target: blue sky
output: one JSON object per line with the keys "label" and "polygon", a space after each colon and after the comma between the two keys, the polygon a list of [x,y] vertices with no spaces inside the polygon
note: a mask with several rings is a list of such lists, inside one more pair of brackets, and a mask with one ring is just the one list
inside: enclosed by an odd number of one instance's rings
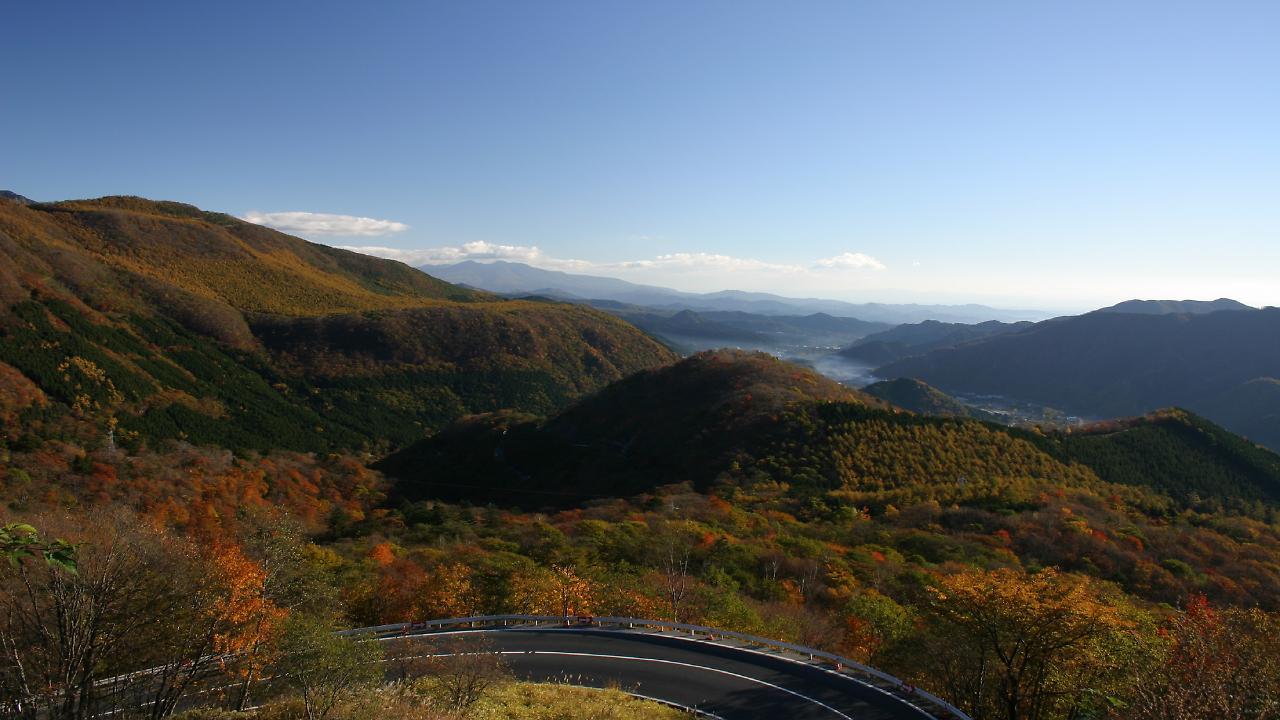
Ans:
{"label": "blue sky", "polygon": [[978,301],[1074,310],[1131,297],[1234,297],[1257,305],[1280,302],[1280,2],[996,2],[705,2],[69,3],[45,0],[10,5],[0,23],[0,61],[5,69],[0,186],[42,200],[121,194],[180,200],[281,226],[305,237],[418,262],[500,257],[693,290],[739,288],[857,300]]}

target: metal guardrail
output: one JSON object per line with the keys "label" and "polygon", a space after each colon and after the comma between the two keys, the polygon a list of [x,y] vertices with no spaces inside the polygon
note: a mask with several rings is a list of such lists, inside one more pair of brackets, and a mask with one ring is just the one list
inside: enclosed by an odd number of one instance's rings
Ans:
{"label": "metal guardrail", "polygon": [[787,652],[814,660],[824,660],[836,667],[832,670],[887,694],[938,720],[972,720],[968,715],[950,703],[926,691],[914,687],[892,675],[845,657],[817,649],[753,635],[703,626],[668,621],[618,617],[594,617],[578,619],[573,617],[520,615],[487,615],[391,624],[340,631],[340,635],[371,635],[377,637],[414,637],[453,628],[510,628],[551,626],[565,628],[586,629],[610,626],[629,629],[644,628],[666,631],[681,631],[696,637],[700,636],[714,642],[724,638],[737,640],[752,646]]}
{"label": "metal guardrail", "polygon": [[[937,720],[972,720],[968,715],[948,702],[928,692],[909,685],[892,675],[850,659],[826,651],[753,635],[703,626],[659,620],[619,617],[581,617],[514,615],[487,615],[390,624],[339,631],[335,634],[347,636],[360,635],[382,639],[420,637],[456,628],[489,628],[494,630],[548,627],[576,630],[611,627],[629,630],[641,629],[657,633],[676,631],[711,642],[733,639],[751,647],[745,648],[723,642],[724,647],[759,652],[750,648],[780,651],[800,658],[772,655],[788,661],[803,663],[806,656],[810,661],[822,660],[835,667],[824,669],[876,690]],[[160,672],[158,668],[151,668],[97,681],[94,686],[101,689],[116,688],[125,692],[139,692],[130,681]],[[121,698],[104,699],[106,716],[119,711]],[[209,657],[200,659],[206,663],[217,658]],[[133,707],[146,706],[134,700]],[[219,663],[210,663],[211,670]]]}

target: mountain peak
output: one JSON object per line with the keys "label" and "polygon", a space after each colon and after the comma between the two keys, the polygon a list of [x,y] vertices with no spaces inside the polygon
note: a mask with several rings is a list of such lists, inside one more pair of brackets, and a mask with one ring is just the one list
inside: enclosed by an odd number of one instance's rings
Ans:
{"label": "mountain peak", "polygon": [[27,205],[35,204],[34,202],[28,198],[8,190],[0,190],[0,200],[6,200],[20,204]]}
{"label": "mountain peak", "polygon": [[1094,311],[1101,313],[1120,313],[1153,315],[1170,314],[1205,314],[1224,311],[1256,310],[1254,308],[1229,298],[1219,298],[1211,301],[1189,300],[1149,300],[1135,299],[1126,301]]}

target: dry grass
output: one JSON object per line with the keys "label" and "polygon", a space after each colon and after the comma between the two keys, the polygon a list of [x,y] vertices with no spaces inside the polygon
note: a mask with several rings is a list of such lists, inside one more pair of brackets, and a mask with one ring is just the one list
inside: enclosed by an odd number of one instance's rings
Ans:
{"label": "dry grass", "polygon": [[[654,702],[631,696],[617,689],[596,689],[545,683],[508,682],[492,687],[481,700],[463,714],[439,709],[410,686],[396,685],[380,688],[340,705],[326,720],[688,720],[691,715]],[[177,716],[176,720],[304,720],[305,714],[299,701],[277,701],[244,713],[210,709],[192,710]]]}
{"label": "dry grass", "polygon": [[690,715],[654,702],[634,697],[615,689],[591,689],[556,684],[510,683],[494,689],[469,715],[474,720],[687,720]]}

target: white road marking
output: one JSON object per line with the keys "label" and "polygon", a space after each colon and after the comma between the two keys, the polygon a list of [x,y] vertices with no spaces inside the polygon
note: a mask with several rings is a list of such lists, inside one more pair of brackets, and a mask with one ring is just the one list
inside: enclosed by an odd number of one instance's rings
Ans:
{"label": "white road marking", "polygon": [[[930,719],[934,717],[928,710],[911,700],[850,674],[801,659],[749,647],[727,644],[703,637],[687,637],[683,635],[666,635],[660,634],[655,636],[681,641],[692,644],[710,644],[720,647],[792,663],[817,670],[851,682],[881,694],[887,698],[906,705]],[[622,630],[586,629],[575,627],[533,627],[511,626],[512,627],[471,629],[439,632],[428,632],[419,634],[376,638],[379,640],[429,637],[433,635],[443,635],[481,633],[533,631],[539,632],[546,631],[585,634],[616,635],[628,635]]]}
{"label": "white road marking", "polygon": [[729,671],[695,664],[669,660],[619,655],[558,651],[502,651],[502,655],[521,655],[525,654],[588,657],[666,664],[698,669],[734,677],[769,687],[787,693],[810,703],[817,705],[846,720],[853,720],[853,718],[818,700],[781,686],[756,678]]}

